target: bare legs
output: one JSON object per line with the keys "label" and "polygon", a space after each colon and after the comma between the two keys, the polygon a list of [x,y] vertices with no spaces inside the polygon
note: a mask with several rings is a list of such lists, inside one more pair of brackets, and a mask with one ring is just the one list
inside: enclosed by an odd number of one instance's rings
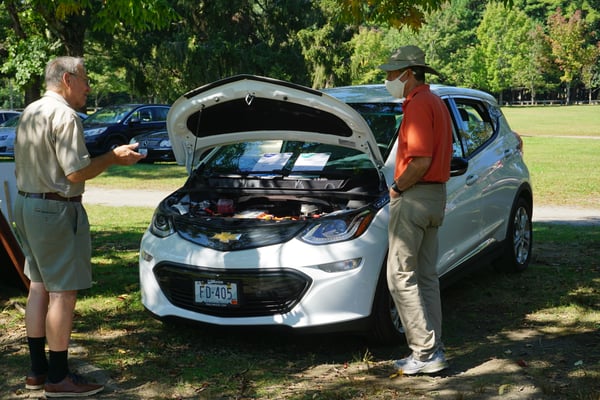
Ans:
{"label": "bare legs", "polygon": [[48,292],[42,283],[36,282],[31,282],[30,287],[26,310],[26,319],[27,336],[32,337],[46,337],[50,351],[64,351],[68,349],[73,321],[73,314],[76,302],[77,295],[77,291]]}

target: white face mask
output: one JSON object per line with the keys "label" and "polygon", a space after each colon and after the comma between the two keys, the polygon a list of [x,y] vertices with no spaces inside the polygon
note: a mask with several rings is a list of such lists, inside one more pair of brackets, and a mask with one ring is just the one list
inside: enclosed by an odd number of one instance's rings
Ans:
{"label": "white face mask", "polygon": [[399,79],[409,70],[405,70],[402,74],[395,79],[391,81],[390,81],[386,79],[385,82],[385,86],[389,93],[394,97],[399,98],[403,98],[404,96],[404,90],[406,82],[403,82]]}

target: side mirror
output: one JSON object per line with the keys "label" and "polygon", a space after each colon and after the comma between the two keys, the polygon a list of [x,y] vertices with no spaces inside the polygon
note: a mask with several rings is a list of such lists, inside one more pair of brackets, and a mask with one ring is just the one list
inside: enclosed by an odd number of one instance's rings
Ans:
{"label": "side mirror", "polygon": [[468,160],[464,158],[460,157],[453,157],[451,161],[450,174],[453,178],[453,176],[458,176],[462,175],[467,172],[468,166]]}

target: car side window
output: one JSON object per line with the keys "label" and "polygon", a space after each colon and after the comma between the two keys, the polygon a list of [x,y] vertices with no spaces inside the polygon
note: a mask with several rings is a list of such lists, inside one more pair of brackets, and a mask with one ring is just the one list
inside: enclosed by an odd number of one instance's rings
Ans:
{"label": "car side window", "polygon": [[151,110],[153,111],[154,121],[166,121],[169,108],[165,107],[158,107]]}
{"label": "car side window", "polygon": [[147,108],[145,108],[140,110],[139,111],[139,115],[138,115],[140,122],[144,123],[145,122],[152,122],[153,120],[151,109]]}
{"label": "car side window", "polygon": [[479,102],[460,99],[455,99],[458,112],[457,125],[458,134],[465,157],[471,156],[493,136],[494,131],[491,119],[484,106]]}
{"label": "car side window", "polygon": [[162,122],[166,121],[167,116],[169,109],[166,107],[146,107],[135,111],[132,115],[131,118],[132,121],[138,121],[142,123],[157,122]]}

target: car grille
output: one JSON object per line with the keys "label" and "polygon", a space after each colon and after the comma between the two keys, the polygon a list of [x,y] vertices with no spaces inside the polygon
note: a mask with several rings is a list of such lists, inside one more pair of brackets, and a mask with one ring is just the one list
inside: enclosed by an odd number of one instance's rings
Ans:
{"label": "car grille", "polygon": [[187,215],[174,219],[175,228],[181,237],[195,244],[221,251],[230,251],[257,248],[287,242],[300,233],[307,224],[302,221],[287,221],[245,220],[241,221],[234,218],[221,218],[217,224],[215,217],[207,221],[197,220],[193,221]]}
{"label": "car grille", "polygon": [[[154,273],[161,289],[171,303],[178,307],[195,312],[214,316],[227,317],[250,317],[280,314],[288,312],[299,302],[310,286],[312,282],[311,278],[299,272],[287,269],[253,270],[235,271],[219,270],[207,268],[195,268],[167,263],[160,263],[154,269]],[[237,284],[239,304],[235,306],[212,306],[195,302],[195,281],[210,281],[232,282]]]}

